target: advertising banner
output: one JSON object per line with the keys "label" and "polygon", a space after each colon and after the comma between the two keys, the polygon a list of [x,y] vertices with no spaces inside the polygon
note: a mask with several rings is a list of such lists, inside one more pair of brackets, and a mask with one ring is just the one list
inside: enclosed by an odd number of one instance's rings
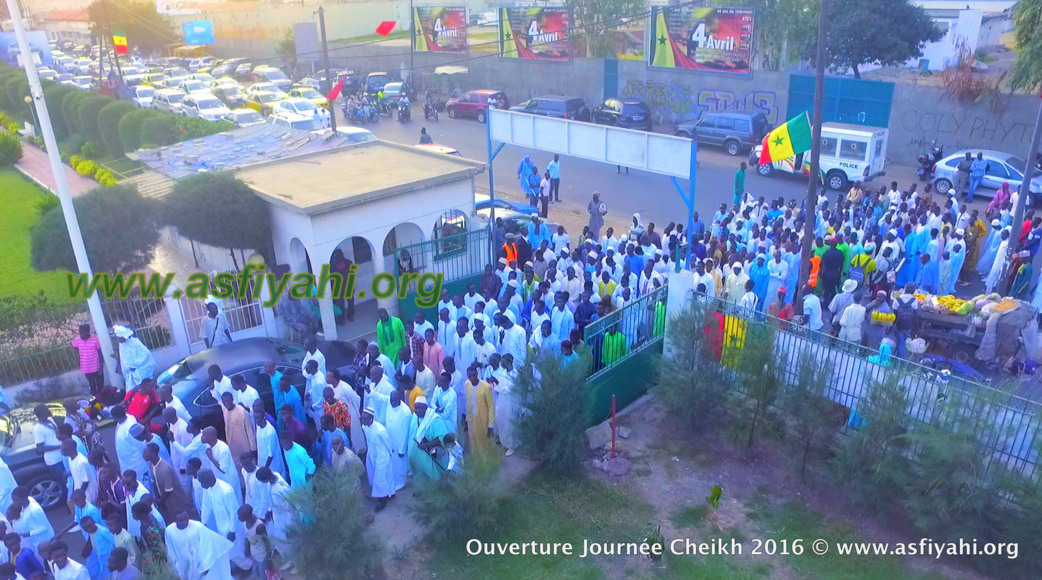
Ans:
{"label": "advertising banner", "polygon": [[570,61],[569,43],[570,13],[566,7],[510,7],[500,9],[499,26],[500,56],[504,58],[512,58],[551,61]]}
{"label": "advertising banner", "polygon": [[416,7],[413,14],[415,35],[414,50],[418,52],[432,52],[465,53],[468,49],[467,23],[465,7]]}
{"label": "advertising banner", "polygon": [[185,40],[185,44],[189,46],[200,46],[215,43],[215,37],[212,22],[207,20],[185,22],[182,24]]}
{"label": "advertising banner", "polygon": [[677,7],[656,9],[652,20],[649,65],[653,67],[687,69],[746,76],[750,74],[754,28],[754,17],[752,8]]}

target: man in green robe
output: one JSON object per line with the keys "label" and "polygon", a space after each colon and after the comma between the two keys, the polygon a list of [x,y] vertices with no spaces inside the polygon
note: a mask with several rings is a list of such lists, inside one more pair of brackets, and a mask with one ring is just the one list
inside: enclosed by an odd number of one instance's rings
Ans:
{"label": "man in green robe", "polygon": [[401,349],[405,347],[405,335],[404,326],[402,322],[399,318],[390,316],[385,308],[380,308],[378,314],[380,319],[377,324],[376,332],[377,336],[377,343],[381,354],[382,354],[393,360],[396,360]]}
{"label": "man in green robe", "polygon": [[416,399],[415,412],[412,419],[411,438],[408,451],[409,463],[411,471],[416,478],[423,477],[429,480],[439,480],[443,472],[448,470],[449,454],[444,447],[437,452],[438,459],[428,451],[435,447],[443,446],[448,431],[445,423],[437,413],[428,411],[428,405],[425,397],[421,396]]}

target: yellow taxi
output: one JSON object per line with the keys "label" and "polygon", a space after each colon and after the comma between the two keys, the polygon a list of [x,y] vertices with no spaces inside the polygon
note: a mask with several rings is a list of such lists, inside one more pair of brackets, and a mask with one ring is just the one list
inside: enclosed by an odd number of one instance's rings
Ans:
{"label": "yellow taxi", "polygon": [[246,107],[254,110],[265,116],[269,115],[272,111],[274,104],[282,100],[278,94],[266,91],[257,91],[248,95],[246,101]]}
{"label": "yellow taxi", "polygon": [[290,98],[301,98],[306,99],[321,107],[329,107],[328,99],[316,90],[309,87],[295,87],[290,90],[288,94]]}

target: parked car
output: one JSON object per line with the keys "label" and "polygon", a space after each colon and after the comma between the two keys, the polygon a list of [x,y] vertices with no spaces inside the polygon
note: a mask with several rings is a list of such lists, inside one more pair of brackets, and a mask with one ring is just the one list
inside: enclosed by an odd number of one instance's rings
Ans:
{"label": "parked car", "polygon": [[353,143],[363,143],[377,140],[377,137],[370,131],[364,128],[348,126],[344,127],[337,126],[337,133],[346,137]]}
{"label": "parked car", "polygon": [[252,109],[244,108],[231,110],[224,118],[224,120],[235,124],[237,128],[243,128],[263,123],[264,119],[258,112]]}
{"label": "parked car", "polygon": [[224,61],[224,62],[212,68],[209,72],[212,76],[218,77],[235,73],[236,68],[238,65],[230,61]]}
{"label": "parked car", "polygon": [[89,74],[90,67],[93,62],[89,59],[83,58],[79,58],[74,61],[73,65],[74,71],[69,71],[75,74],[85,75]]}
{"label": "parked car", "polygon": [[675,133],[678,136],[689,138],[703,144],[722,146],[728,154],[736,156],[748,151],[760,144],[764,136],[772,129],[763,112],[748,113],[742,112],[713,112],[704,114],[697,119],[678,123]]}
{"label": "parked car", "polygon": [[233,86],[242,89],[242,85],[235,79],[230,77],[222,77],[213,80],[209,83],[211,88],[214,89],[220,87],[224,87]]}
{"label": "parked car", "polygon": [[384,96],[384,103],[390,107],[391,105],[396,103],[399,97],[403,92],[407,95],[409,94],[409,88],[406,83],[398,82],[391,82],[385,84],[382,89]]}
{"label": "parked car", "polygon": [[182,80],[188,77],[189,72],[183,68],[179,67],[165,69],[165,73],[169,79],[173,80],[178,81]]}
{"label": "parked car", "polygon": [[[496,206],[495,216],[497,220],[502,219],[507,233],[512,233],[527,232],[530,224],[534,216],[507,209],[502,209]],[[491,212],[491,207],[476,211],[477,218],[487,224],[489,220]],[[547,223],[548,227],[551,225]]]}
{"label": "parked car", "polygon": [[365,88],[367,92],[374,94],[378,92],[386,85],[389,80],[389,75],[385,72],[372,72],[367,75],[366,79]]}
{"label": "parked car", "polygon": [[[945,157],[934,166],[934,187],[938,194],[945,195],[954,187],[958,165],[968,151],[975,160],[978,152],[988,164],[984,178],[976,192],[977,195],[993,196],[995,191],[1001,187],[1002,183],[1008,183],[1012,191],[1018,191],[1023,181],[1023,177],[1026,167],[1024,159],[1007,153],[993,150],[964,150]],[[1026,206],[1031,207],[1035,205],[1042,194],[1042,176],[1037,176],[1032,179],[1029,189],[1032,195],[1025,200]]]}
{"label": "parked car", "polygon": [[318,119],[324,128],[330,125],[330,112],[326,109],[317,105],[310,100],[299,98],[289,98],[276,102],[273,106],[273,112],[278,114],[282,112],[301,115]]}
{"label": "parked car", "polygon": [[329,103],[326,97],[313,88],[305,87],[298,87],[290,90],[288,96],[291,98],[305,99],[310,101],[320,107],[328,107]]}
{"label": "parked car", "polygon": [[83,90],[88,91],[92,90],[94,78],[90,76],[76,76],[73,81],[75,86]]}
{"label": "parked car", "polygon": [[246,93],[236,84],[234,85],[218,85],[210,89],[210,92],[217,97],[231,109],[246,106]]}
{"label": "parked car", "polygon": [[181,115],[187,117],[200,118],[214,122],[220,120],[231,111],[220,100],[208,93],[204,95],[200,94],[189,94],[181,101]]}
{"label": "parked car", "polygon": [[[827,122],[822,124],[819,179],[832,190],[846,192],[852,182],[859,181],[866,183],[885,175],[886,154],[889,132],[887,128]],[[751,150],[748,163],[762,176],[769,177],[777,173],[810,176],[810,153],[801,153],[786,159],[777,159],[769,163],[759,164],[762,147],[762,142]]]}
{"label": "parked car", "polygon": [[236,78],[243,79],[247,79],[249,78],[253,68],[251,63],[246,62],[240,64],[235,68],[234,75]]}
{"label": "parked car", "polygon": [[[157,387],[170,386],[193,417],[199,417],[206,426],[213,426],[223,435],[223,413],[219,402],[212,397],[207,378],[207,368],[216,363],[227,377],[244,376],[247,384],[256,388],[268,412],[275,416],[274,397],[270,387],[257,379],[266,360],[275,360],[277,370],[282,373],[303,397],[305,382],[301,366],[306,351],[300,344],[273,338],[245,338],[217,347],[201,351],[179,361],[161,373],[156,379]],[[352,383],[354,379],[354,370],[350,365],[354,358],[355,347],[347,342],[319,341],[318,346],[325,356],[327,369],[340,369],[347,382]]]}
{"label": "parked car", "polygon": [[[11,471],[17,484],[28,488],[31,496],[45,509],[51,509],[63,504],[65,499],[65,482],[58,479],[45,463],[42,455],[37,453],[34,437],[34,430],[36,419],[33,413],[34,404],[12,408],[10,412],[0,415],[0,455]],[[62,423],[66,412],[60,402],[47,404],[58,424]]]}
{"label": "parked car", "polygon": [[481,89],[464,93],[460,97],[449,99],[446,105],[446,112],[450,118],[469,117],[476,118],[479,122],[484,123],[486,119],[489,99],[494,96],[497,103],[497,108],[504,109],[509,108],[510,101],[506,94],[501,91],[486,89]]}
{"label": "parked car", "polygon": [[594,123],[648,131],[652,130],[651,112],[647,105],[640,101],[630,100],[607,99],[592,111],[591,118]]}
{"label": "parked car", "polygon": [[140,85],[131,88],[131,102],[136,106],[140,108],[151,108],[152,101],[155,90],[153,87]]}
{"label": "parked car", "polygon": [[498,15],[497,11],[489,11],[482,14],[479,18],[477,22],[478,26],[498,26]]}
{"label": "parked car", "polygon": [[180,91],[190,95],[193,94],[211,94],[207,84],[201,81],[196,80],[186,79],[178,83],[175,88]]}
{"label": "parked car", "polygon": [[270,92],[276,94],[279,99],[287,98],[287,94],[272,83],[265,82],[263,83],[255,83],[249,86],[246,91],[247,95],[257,92]]}
{"label": "parked car", "polygon": [[252,72],[252,77],[255,82],[265,82],[274,84],[279,90],[288,91],[292,86],[292,81],[288,78],[284,72],[276,68],[270,67],[258,67]]}
{"label": "parked car", "polygon": [[589,122],[591,113],[581,97],[552,96],[542,96],[530,99],[514,107],[510,107],[508,110],[536,115]]}
{"label": "parked car", "polygon": [[273,124],[300,130],[310,131],[314,133],[322,133],[325,129],[325,127],[320,119],[313,117],[282,111],[270,115],[267,121]]}
{"label": "parked car", "polygon": [[297,82],[296,85],[298,87],[305,88],[309,88],[313,89],[317,91],[322,89],[322,82],[317,79],[309,77],[305,77]]}
{"label": "parked car", "polygon": [[172,89],[162,89],[156,91],[153,95],[151,108],[176,114],[181,114],[181,104],[186,95],[179,91]]}
{"label": "parked car", "polygon": [[42,80],[54,80],[57,76],[57,72],[51,69],[47,68],[39,68],[38,71],[39,78]]}
{"label": "parked car", "polygon": [[77,86],[75,83],[75,79],[74,75],[65,73],[57,75],[56,80],[61,86]]}
{"label": "parked car", "polygon": [[145,75],[143,82],[143,84],[147,84],[152,86],[157,89],[162,88],[166,88],[166,83],[168,79],[164,73],[150,73]]}
{"label": "parked car", "polygon": [[281,100],[277,94],[267,91],[259,91],[247,94],[246,103],[246,107],[256,111],[262,115],[267,116],[271,114],[273,109],[274,104]]}
{"label": "parked car", "polygon": [[435,143],[429,143],[425,144],[420,144],[413,146],[424,150],[436,153],[458,157],[462,157],[461,153],[455,148]]}
{"label": "parked car", "polygon": [[214,80],[214,77],[207,73],[197,72],[190,75],[189,79],[200,81],[204,83],[208,84]]}
{"label": "parked car", "polygon": [[[527,203],[516,202],[497,197],[495,205],[497,213],[497,217],[501,217],[500,210],[504,210],[514,212],[525,215],[536,216],[540,215],[540,210],[536,207]],[[492,206],[490,196],[483,194],[475,194],[475,211],[487,210]]]}

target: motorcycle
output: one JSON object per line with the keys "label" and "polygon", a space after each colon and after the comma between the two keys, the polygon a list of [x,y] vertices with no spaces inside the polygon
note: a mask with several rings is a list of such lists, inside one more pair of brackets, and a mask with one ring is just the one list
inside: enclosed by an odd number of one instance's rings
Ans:
{"label": "motorcycle", "polygon": [[398,122],[406,122],[411,120],[411,108],[404,104],[400,103],[398,106]]}
{"label": "motorcycle", "polygon": [[438,121],[439,117],[436,105],[424,103],[424,116],[425,120],[431,120]]}
{"label": "motorcycle", "polygon": [[919,181],[926,181],[931,179],[936,165],[944,156],[944,150],[943,146],[936,146],[935,141],[930,144],[934,145],[929,154],[923,153],[916,158],[919,164],[918,171]]}
{"label": "motorcycle", "polygon": [[378,123],[380,115],[377,109],[371,105],[367,105],[369,106],[364,107],[365,116],[369,123]]}

